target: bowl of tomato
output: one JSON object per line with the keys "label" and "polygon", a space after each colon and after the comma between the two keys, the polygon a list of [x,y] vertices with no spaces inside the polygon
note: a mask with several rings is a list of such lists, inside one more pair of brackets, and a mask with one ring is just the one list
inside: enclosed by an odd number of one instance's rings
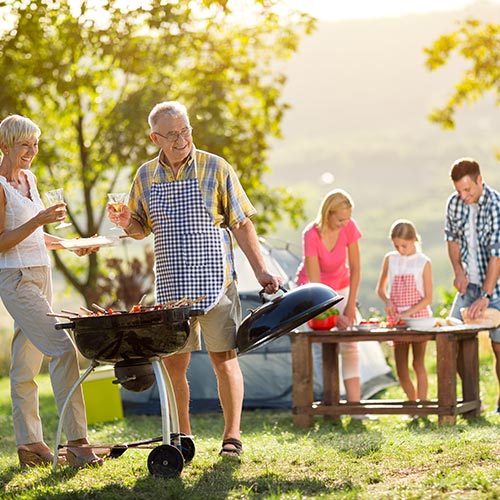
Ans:
{"label": "bowl of tomato", "polygon": [[333,328],[337,325],[338,313],[339,315],[338,309],[332,308],[311,319],[306,323],[311,329],[316,330],[329,330]]}
{"label": "bowl of tomato", "polygon": [[370,331],[370,330],[378,328],[380,326],[380,322],[378,320],[372,319],[370,320],[364,320],[359,322],[355,327],[357,330],[366,331]]}

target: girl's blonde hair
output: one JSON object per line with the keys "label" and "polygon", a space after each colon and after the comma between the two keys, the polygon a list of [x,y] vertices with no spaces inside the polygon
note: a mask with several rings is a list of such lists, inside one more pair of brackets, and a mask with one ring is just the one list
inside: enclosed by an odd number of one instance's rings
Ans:
{"label": "girl's blonde hair", "polygon": [[409,241],[414,239],[416,242],[420,242],[420,237],[417,231],[416,227],[411,221],[404,219],[397,219],[392,225],[390,231],[390,239],[398,238]]}
{"label": "girl's blonde hair", "polygon": [[354,205],[352,198],[347,192],[341,189],[334,189],[325,195],[320,206],[315,222],[319,230],[323,229],[330,213],[334,213],[342,209],[352,209]]}
{"label": "girl's blonde hair", "polygon": [[11,148],[15,142],[27,140],[34,138],[38,139],[41,134],[40,128],[30,119],[19,115],[14,114],[9,116],[0,122],[0,145],[4,145]]}

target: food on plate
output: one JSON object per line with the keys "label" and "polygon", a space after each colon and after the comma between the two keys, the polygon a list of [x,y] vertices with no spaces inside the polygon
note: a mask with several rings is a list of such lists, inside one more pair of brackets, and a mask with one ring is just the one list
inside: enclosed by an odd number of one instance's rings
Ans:
{"label": "food on plate", "polygon": [[456,326],[464,324],[462,320],[452,317],[449,316],[445,318],[436,318],[436,326],[440,327],[449,326]]}
{"label": "food on plate", "polygon": [[114,237],[98,236],[94,236],[87,238],[82,238],[78,237],[73,239],[64,239],[57,242],[63,247],[70,250],[74,249],[89,248],[97,247],[112,246],[118,244],[121,238]]}
{"label": "food on plate", "polygon": [[484,312],[482,316],[475,319],[469,318],[468,311],[469,308],[462,308],[461,313],[465,324],[475,324],[491,326],[500,326],[500,311],[492,308],[487,308]]}
{"label": "food on plate", "polygon": [[387,321],[385,325],[388,328],[405,328],[407,325],[405,321],[406,320],[401,319],[396,321],[392,320]]}
{"label": "food on plate", "polygon": [[353,327],[359,330],[363,330],[366,331],[377,328],[380,326],[380,322],[378,319],[372,318],[370,319],[366,320],[362,320],[357,324]]}

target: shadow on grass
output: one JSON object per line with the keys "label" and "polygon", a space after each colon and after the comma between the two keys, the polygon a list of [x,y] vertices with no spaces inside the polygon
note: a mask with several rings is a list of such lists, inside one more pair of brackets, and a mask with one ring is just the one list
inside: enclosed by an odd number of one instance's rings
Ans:
{"label": "shadow on grass", "polygon": [[15,475],[19,473],[19,467],[11,467],[13,466],[2,469],[0,472],[0,498],[8,498],[5,493],[6,487]]}
{"label": "shadow on grass", "polygon": [[[321,480],[313,478],[293,480],[265,471],[258,475],[245,479],[237,479],[237,473],[241,464],[237,461],[229,459],[221,459],[211,466],[206,468],[193,484],[188,484],[181,475],[174,478],[166,478],[149,475],[138,479],[129,487],[123,485],[121,479],[117,478],[116,483],[100,487],[96,484],[89,488],[64,491],[65,483],[73,478],[79,471],[68,467],[60,468],[53,474],[48,466],[43,477],[29,478],[23,491],[8,491],[8,485],[20,472],[19,467],[11,467],[0,472],[0,497],[5,499],[26,498],[36,498],[64,500],[81,498],[96,499],[106,498],[111,499],[159,498],[164,499],[217,500],[230,497],[231,492],[240,492],[243,498],[247,495],[258,497],[268,494],[277,495],[282,493],[306,491],[311,494],[324,494],[332,491],[332,487],[327,487]],[[347,480],[334,486],[336,490],[352,491],[353,485]]]}

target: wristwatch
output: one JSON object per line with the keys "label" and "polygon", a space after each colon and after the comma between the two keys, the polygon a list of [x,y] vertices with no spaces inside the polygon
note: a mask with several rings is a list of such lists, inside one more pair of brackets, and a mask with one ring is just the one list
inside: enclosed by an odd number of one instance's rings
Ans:
{"label": "wristwatch", "polygon": [[492,295],[483,290],[482,290],[480,295],[482,299],[483,298],[487,298],[489,301],[492,297]]}

